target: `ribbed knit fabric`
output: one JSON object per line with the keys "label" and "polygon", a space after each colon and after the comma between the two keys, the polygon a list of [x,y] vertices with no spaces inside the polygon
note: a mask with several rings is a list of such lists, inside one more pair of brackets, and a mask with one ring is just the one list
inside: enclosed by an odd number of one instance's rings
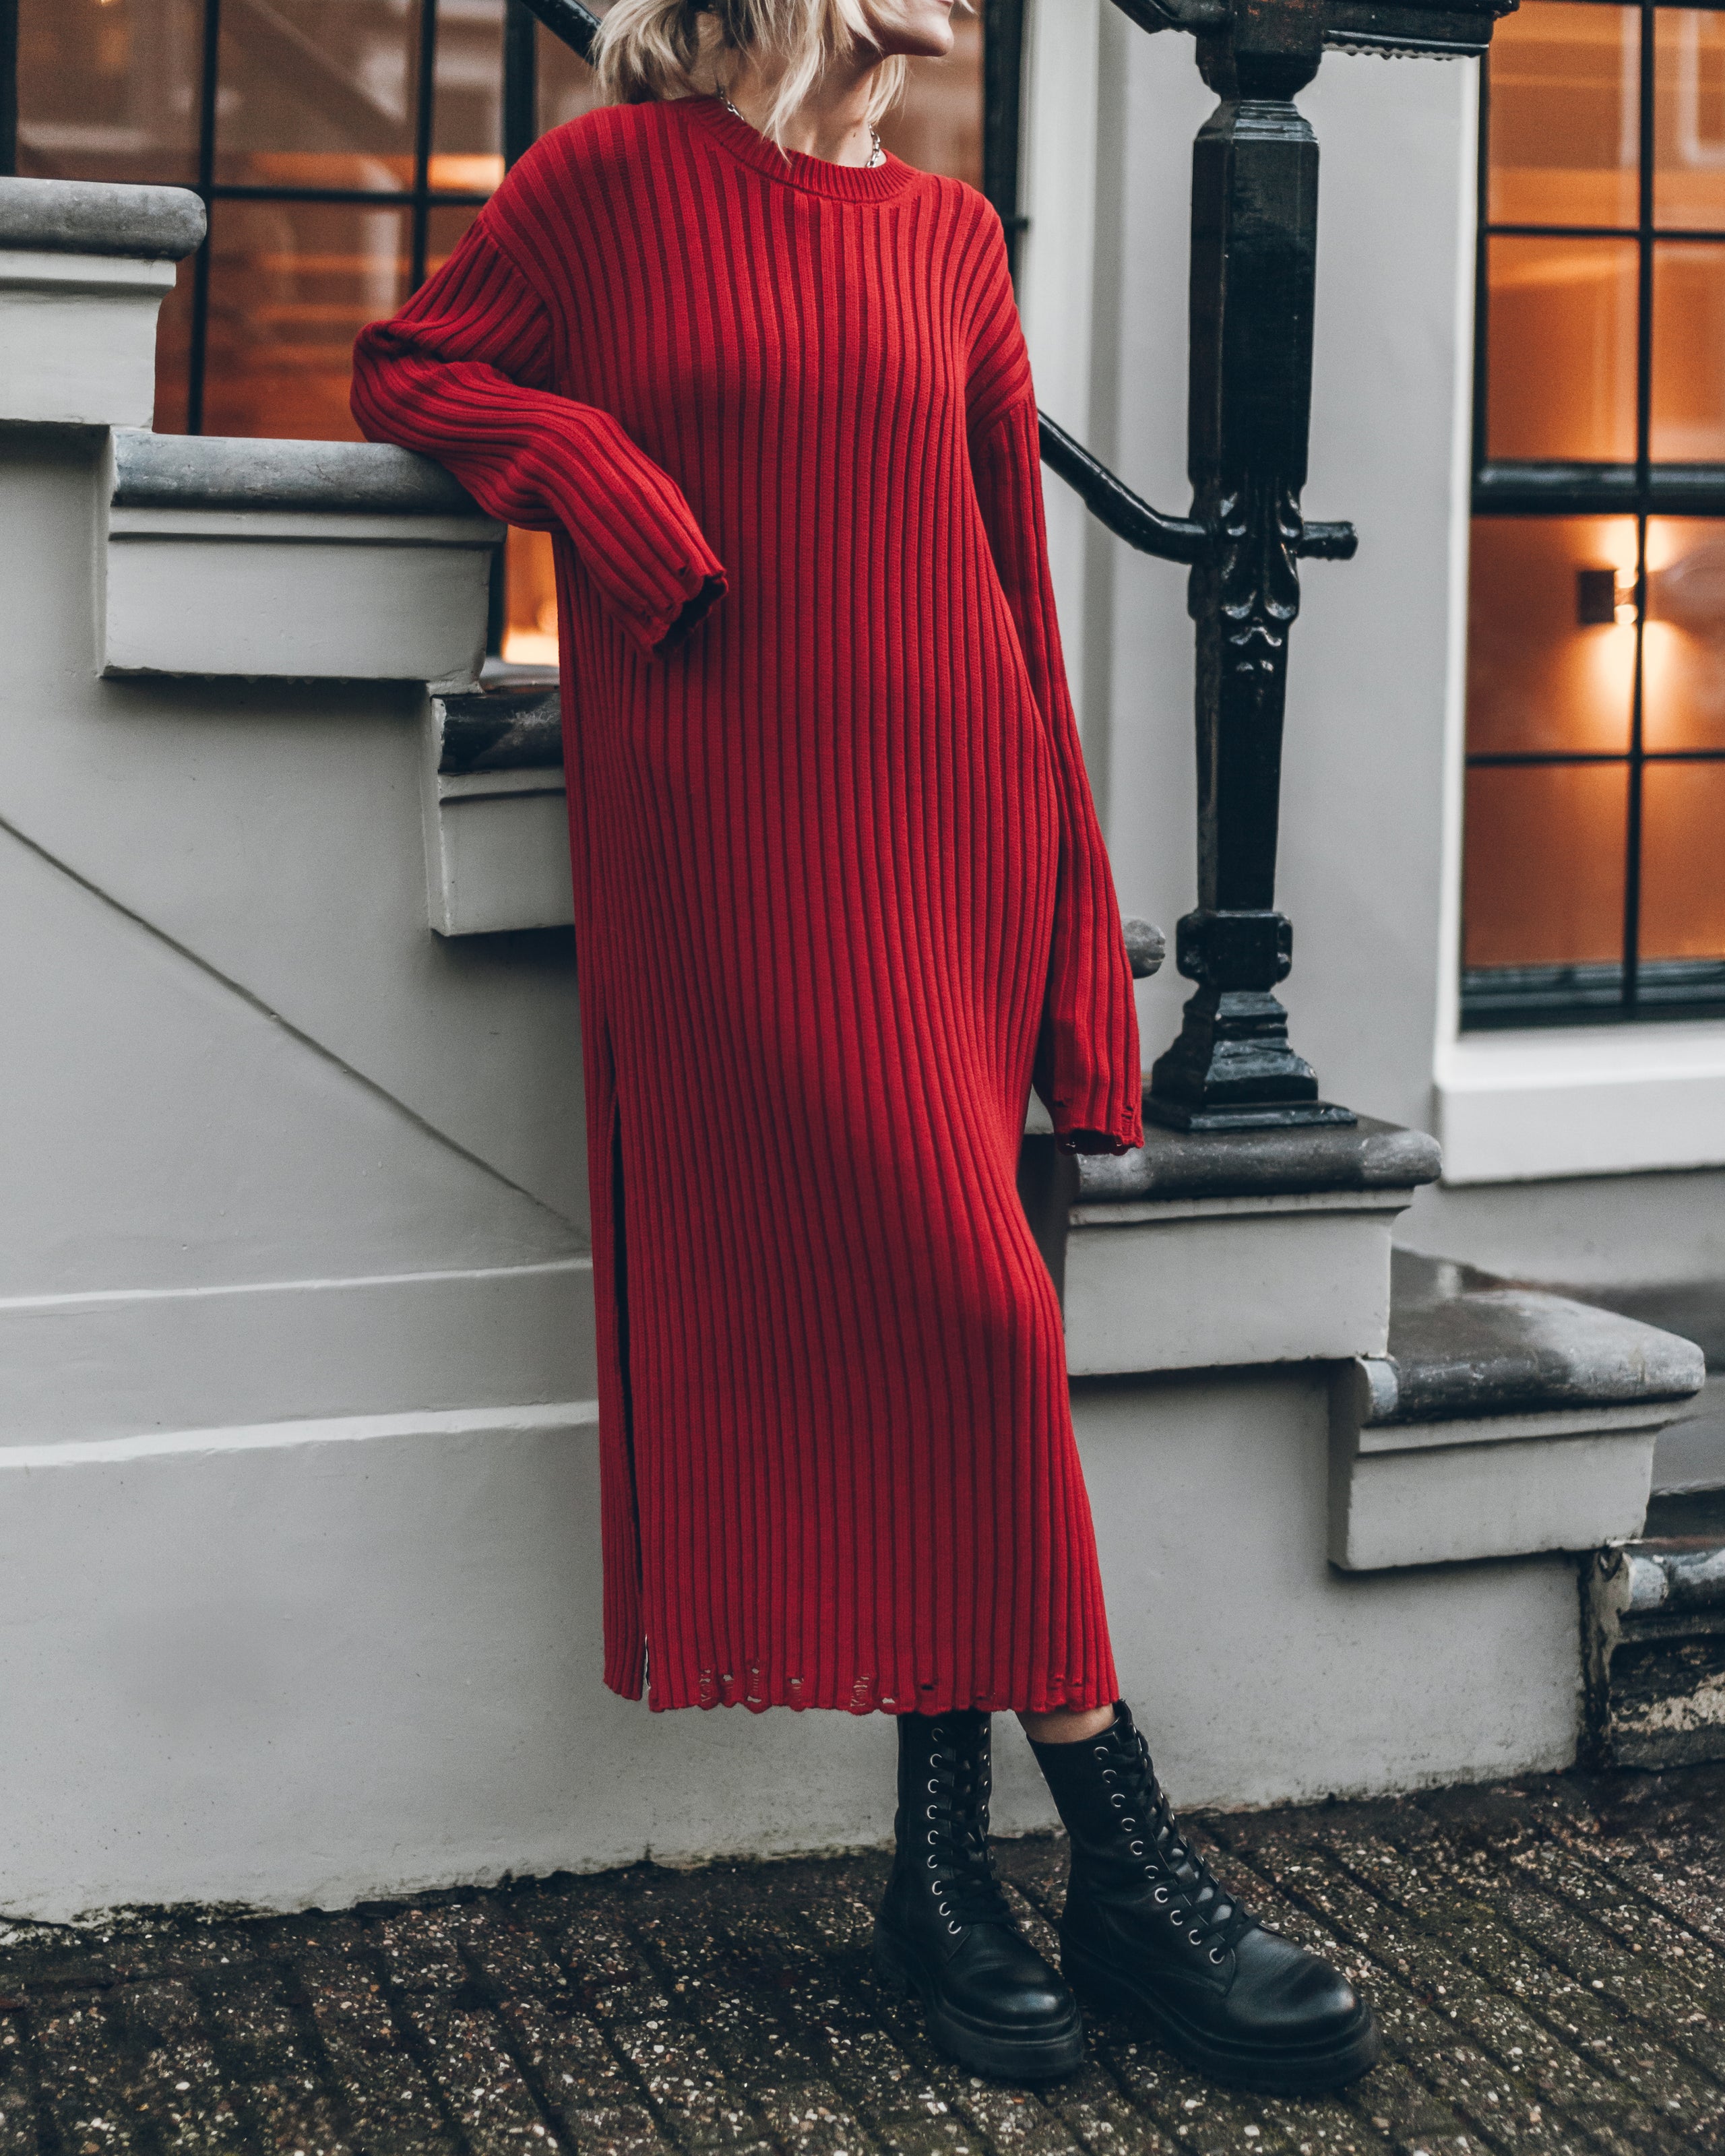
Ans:
{"label": "ribbed knit fabric", "polygon": [[366,433],[436,457],[495,516],[555,534],[600,1342],[607,1684],[660,1707],[735,1702],[896,1711],[1099,1706],[1117,1695],[1088,1507],[1067,1407],[1060,1311],[1015,1194],[1015,1166],[1033,1069],[1060,1133],[1117,1151],[1141,1141],[1139,1063],[1129,969],[1063,675],[1042,521],[1035,407],[998,218],[975,192],[893,161],[860,169],[780,152],[712,99],[601,110],[551,134],[519,165],[439,275],[357,346],[353,408]]}

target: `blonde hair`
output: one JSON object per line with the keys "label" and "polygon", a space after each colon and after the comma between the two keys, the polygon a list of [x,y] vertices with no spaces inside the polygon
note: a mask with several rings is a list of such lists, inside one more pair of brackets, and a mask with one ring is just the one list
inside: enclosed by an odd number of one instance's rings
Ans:
{"label": "blonde hair", "polygon": [[[643,103],[711,93],[727,80],[736,56],[749,54],[763,63],[774,86],[761,131],[783,147],[783,131],[831,61],[873,42],[865,0],[617,0],[603,21],[594,54],[601,95],[609,103]],[[883,61],[875,71],[865,118],[877,123],[902,95],[906,62],[896,55]]]}

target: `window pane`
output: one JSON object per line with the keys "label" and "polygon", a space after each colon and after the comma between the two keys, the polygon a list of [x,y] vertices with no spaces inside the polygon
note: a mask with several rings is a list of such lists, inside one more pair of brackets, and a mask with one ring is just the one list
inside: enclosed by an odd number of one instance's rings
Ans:
{"label": "window pane", "polygon": [[1644,634],[1644,744],[1651,751],[1693,748],[1725,748],[1725,522],[1656,517],[1648,525],[1648,619]]}
{"label": "window pane", "polygon": [[556,665],[558,658],[558,628],[552,544],[550,534],[511,528],[506,544],[505,623],[501,655],[510,664]]}
{"label": "window pane", "polygon": [[1563,4],[1563,0],[1524,0],[1519,10],[1497,26],[1490,59],[1489,218],[1495,223],[1635,225],[1638,216],[1639,11],[1625,7]]}
{"label": "window pane", "polygon": [[1654,199],[1655,223],[1666,227],[1725,228],[1725,23],[1711,10],[1661,8],[1656,12]]}
{"label": "window pane", "polygon": [[285,203],[219,203],[213,212],[208,360],[204,426],[211,434],[338,439],[357,437],[347,404],[352,344],[362,325],[393,312],[404,295],[408,243],[407,213],[403,210]]}
{"label": "window pane", "polygon": [[197,177],[198,100],[201,51],[202,0],[21,0],[18,23],[18,172],[26,176],[189,184]]}
{"label": "window pane", "polygon": [[1708,763],[1650,763],[1644,770],[1640,950],[1643,959],[1725,957],[1725,764]]}
{"label": "window pane", "polygon": [[428,177],[432,187],[490,192],[503,177],[501,119],[504,0],[439,0],[432,150]]}
{"label": "window pane", "polygon": [[1488,243],[1488,440],[1491,458],[1628,462],[1635,456],[1636,247],[1632,241],[1491,238]]}
{"label": "window pane", "polygon": [[1654,253],[1650,455],[1656,460],[1685,463],[1725,460],[1725,246],[1658,242]]}
{"label": "window pane", "polygon": [[1625,765],[1475,768],[1467,777],[1464,894],[1464,964],[1469,968],[1615,962],[1622,950],[1628,773]]}
{"label": "window pane", "polygon": [[412,184],[418,10],[401,0],[224,0],[221,17],[221,97],[217,130],[216,177],[226,183],[372,189],[403,188]]}
{"label": "window pane", "polygon": [[1471,541],[1466,743],[1472,754],[1579,750],[1623,753],[1630,746],[1635,644],[1634,625],[1589,618],[1604,611],[1595,598],[1602,585],[1624,584],[1632,603],[1637,535],[1633,518],[1487,519],[1474,520]]}

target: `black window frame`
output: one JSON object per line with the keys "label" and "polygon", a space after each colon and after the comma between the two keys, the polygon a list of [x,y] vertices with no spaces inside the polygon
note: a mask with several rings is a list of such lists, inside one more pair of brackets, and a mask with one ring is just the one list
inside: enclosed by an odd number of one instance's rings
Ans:
{"label": "black window frame", "polygon": [[[1725,229],[1656,227],[1653,213],[1655,133],[1655,27],[1661,9],[1721,12],[1724,0],[1558,0],[1558,5],[1635,5],[1640,13],[1638,213],[1634,226],[1559,226],[1494,222],[1490,216],[1490,57],[1480,69],[1472,436],[1471,510],[1474,516],[1630,516],[1636,521],[1635,654],[1629,745],[1624,752],[1466,752],[1466,768],[1596,764],[1627,767],[1629,777],[1622,951],[1617,963],[1461,969],[1460,1020],[1463,1032],[1725,1017],[1725,957],[1646,961],[1640,955],[1643,778],[1650,764],[1725,762],[1725,748],[1655,751],[1644,745],[1642,700],[1646,532],[1649,518],[1725,518],[1725,465],[1655,464],[1649,454],[1654,241],[1698,241],[1725,246]],[[1636,456],[1630,465],[1489,459],[1487,421],[1489,336],[1488,243],[1495,236],[1632,239],[1637,243]]]}

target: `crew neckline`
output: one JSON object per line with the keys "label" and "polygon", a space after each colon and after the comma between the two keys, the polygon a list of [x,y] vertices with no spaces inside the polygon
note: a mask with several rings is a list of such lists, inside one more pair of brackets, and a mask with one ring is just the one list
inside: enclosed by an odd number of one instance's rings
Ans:
{"label": "crew neckline", "polygon": [[874,166],[848,166],[793,151],[783,151],[751,125],[733,114],[716,95],[694,95],[671,101],[723,149],[767,177],[800,190],[841,200],[880,203],[900,194],[917,176],[917,170],[887,151],[883,162]]}

